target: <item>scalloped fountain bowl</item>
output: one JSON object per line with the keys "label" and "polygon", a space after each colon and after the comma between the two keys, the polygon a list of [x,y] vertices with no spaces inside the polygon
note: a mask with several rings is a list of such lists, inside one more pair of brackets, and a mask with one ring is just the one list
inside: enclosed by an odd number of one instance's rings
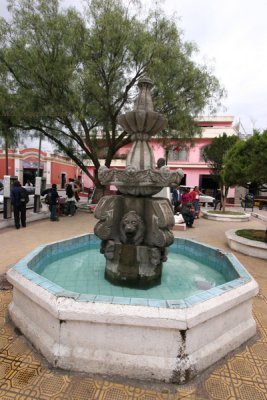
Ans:
{"label": "scalloped fountain bowl", "polygon": [[[149,380],[184,383],[242,344],[256,333],[256,326],[252,314],[252,301],[258,290],[257,284],[233,255],[225,253],[217,249],[193,241],[177,238],[170,249],[170,257],[174,262],[171,272],[177,271],[176,277],[172,275],[164,284],[148,290],[128,292],[105,281],[96,283],[96,271],[101,270],[100,261],[89,254],[86,260],[89,272],[86,276],[82,276],[79,268],[82,258],[81,253],[99,247],[99,240],[93,235],[89,234],[38,247],[8,271],[8,279],[14,286],[13,299],[9,307],[10,316],[14,323],[53,366],[71,370]],[[195,292],[190,291],[182,296],[170,290],[176,284],[184,289],[187,285],[184,272],[188,269],[194,270],[196,264],[205,262],[214,273],[222,274],[223,280],[214,285],[198,276]],[[49,279],[45,276],[46,266],[56,261],[63,264],[65,284],[59,285],[52,273]],[[77,287],[78,280],[90,286],[79,291]],[[77,254],[77,262],[67,262],[67,257]],[[183,257],[187,256],[191,261],[191,268]],[[74,271],[75,279],[69,274]]]}
{"label": "scalloped fountain bowl", "polygon": [[118,117],[118,123],[129,133],[142,133],[142,135],[147,133],[151,136],[157,134],[161,130],[165,128],[167,124],[167,120],[166,117],[159,113],[153,111],[139,110],[134,110],[126,113]]}

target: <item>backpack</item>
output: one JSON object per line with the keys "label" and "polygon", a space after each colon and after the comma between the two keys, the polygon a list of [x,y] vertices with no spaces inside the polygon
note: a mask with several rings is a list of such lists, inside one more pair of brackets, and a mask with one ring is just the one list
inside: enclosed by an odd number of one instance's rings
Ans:
{"label": "backpack", "polygon": [[52,191],[48,192],[45,198],[45,203],[49,205],[51,204],[51,200],[52,196],[51,192]]}
{"label": "backpack", "polygon": [[23,204],[27,204],[29,201],[29,196],[27,191],[23,188],[21,188],[20,193],[20,202]]}
{"label": "backpack", "polygon": [[69,198],[73,197],[74,193],[72,186],[69,184],[68,183],[66,190],[66,194],[68,198]]}

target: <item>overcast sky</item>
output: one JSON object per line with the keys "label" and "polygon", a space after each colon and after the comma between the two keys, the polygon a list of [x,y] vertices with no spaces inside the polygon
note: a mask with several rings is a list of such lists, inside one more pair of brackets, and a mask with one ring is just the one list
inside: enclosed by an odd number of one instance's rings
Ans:
{"label": "overcast sky", "polygon": [[[251,133],[253,128],[262,129],[267,129],[267,6],[267,0],[167,0],[160,2],[161,6],[169,16],[176,14],[179,26],[184,32],[184,39],[195,42],[200,50],[196,60],[207,64],[213,68],[213,72],[227,91],[227,98],[222,102],[227,110],[220,110],[217,115],[234,115],[236,123],[240,120],[246,132]],[[66,5],[74,5],[81,9],[82,0],[63,0]],[[0,0],[0,15],[6,16],[6,0]],[[148,4],[150,0],[143,0],[143,4]]]}

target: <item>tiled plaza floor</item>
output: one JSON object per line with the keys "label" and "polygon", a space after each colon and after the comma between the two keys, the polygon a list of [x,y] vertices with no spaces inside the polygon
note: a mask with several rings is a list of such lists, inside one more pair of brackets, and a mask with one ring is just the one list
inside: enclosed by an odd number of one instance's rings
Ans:
{"label": "tiled plaza floor", "polygon": [[[254,316],[257,323],[258,335],[225,359],[202,374],[189,384],[183,386],[162,384],[145,383],[100,377],[96,377],[51,368],[45,360],[37,353],[20,333],[8,320],[7,309],[12,297],[12,291],[7,285],[0,292],[0,400],[50,399],[57,400],[156,400],[176,400],[180,399],[195,400],[211,399],[226,400],[263,400],[267,398],[267,263],[262,260],[241,255],[235,254],[260,284],[260,292],[254,301]],[[24,231],[24,237],[18,236],[22,234],[10,228],[0,232],[0,240],[2,252],[1,259],[2,270],[17,260],[18,255],[37,245],[36,241],[44,242],[56,240],[54,236],[65,237],[67,229],[71,230],[71,224],[74,226],[68,236],[90,231],[94,221],[92,216],[82,215],[77,215],[72,219],[63,219],[57,224],[51,224],[47,221],[35,222]],[[179,235],[196,239],[212,244],[224,249],[227,247],[223,231],[233,228],[232,224],[214,222],[201,219],[196,224],[196,229],[184,232],[179,232]],[[19,252],[13,252],[13,257],[7,254],[4,250],[13,239]],[[259,221],[250,221],[245,227],[259,227]],[[19,250],[20,244],[24,246],[24,250]],[[53,225],[55,230],[51,231]]]}

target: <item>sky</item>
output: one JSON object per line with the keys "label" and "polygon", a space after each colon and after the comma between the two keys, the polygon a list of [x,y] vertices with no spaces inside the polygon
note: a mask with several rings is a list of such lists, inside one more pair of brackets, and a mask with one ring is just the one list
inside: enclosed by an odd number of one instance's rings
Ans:
{"label": "sky", "polygon": [[[223,108],[217,111],[217,115],[232,115],[235,119],[235,123],[241,122],[241,132],[249,134],[255,129],[267,129],[267,25],[266,21],[267,11],[267,0],[153,0],[158,2],[167,15],[177,17],[177,24],[183,31],[183,40],[195,42],[200,52],[194,58],[196,62],[203,63],[209,66],[227,92],[227,96],[223,101]],[[64,0],[64,4],[75,6],[82,11],[82,0]],[[7,17],[6,0],[0,0],[0,15]],[[151,0],[142,0],[143,4],[148,8]]]}

